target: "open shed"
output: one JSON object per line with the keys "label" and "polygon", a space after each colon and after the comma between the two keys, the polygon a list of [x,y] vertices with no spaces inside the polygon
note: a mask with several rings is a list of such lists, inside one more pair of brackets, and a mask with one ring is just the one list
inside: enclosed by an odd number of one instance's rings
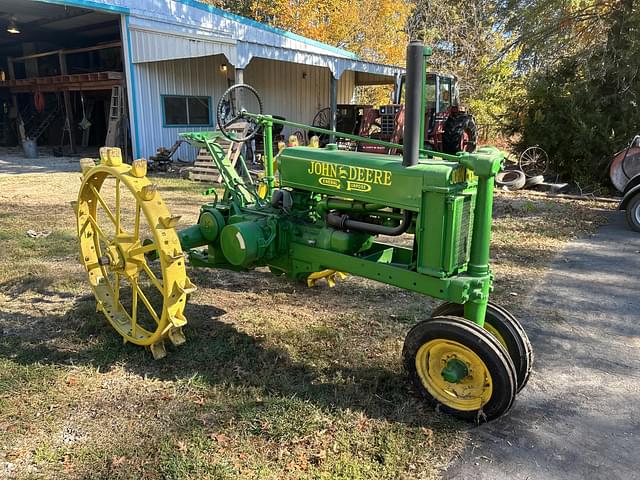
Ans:
{"label": "open shed", "polygon": [[[152,156],[158,147],[173,145],[180,132],[215,129],[215,104],[229,85],[242,82],[252,85],[261,93],[268,113],[309,124],[320,109],[354,102],[355,86],[390,84],[403,72],[401,68],[362,61],[353,53],[247,19],[193,0],[25,0],[20,2],[0,0],[0,66],[3,76],[0,83],[0,100],[4,105],[0,136],[0,144],[18,144],[26,139],[35,139],[41,147],[61,148],[73,151],[108,144],[130,147],[132,157]],[[193,159],[195,154],[188,146],[182,146],[179,155],[182,159]]]}

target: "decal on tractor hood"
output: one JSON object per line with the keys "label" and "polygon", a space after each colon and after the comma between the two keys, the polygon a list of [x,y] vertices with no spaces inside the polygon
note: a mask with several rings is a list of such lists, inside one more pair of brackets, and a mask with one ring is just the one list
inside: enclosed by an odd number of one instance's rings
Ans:
{"label": "decal on tractor hood", "polygon": [[372,168],[315,161],[310,161],[307,173],[318,177],[318,184],[342,190],[365,192],[370,191],[373,185],[388,186],[392,186],[392,173],[388,171]]}

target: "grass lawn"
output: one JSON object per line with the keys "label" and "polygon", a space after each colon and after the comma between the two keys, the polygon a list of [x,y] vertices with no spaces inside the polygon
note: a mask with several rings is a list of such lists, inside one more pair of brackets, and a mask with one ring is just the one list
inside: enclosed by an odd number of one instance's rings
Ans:
{"label": "grass lawn", "polygon": [[[78,261],[73,210],[69,203],[76,198],[79,174],[58,173],[0,176],[0,438],[0,478],[142,479],[433,479],[465,448],[469,426],[428,409],[409,387],[401,368],[400,357],[404,335],[415,322],[428,317],[436,303],[429,298],[352,276],[331,290],[324,284],[314,288],[272,276],[262,269],[247,274],[189,269],[189,276],[199,288],[186,308],[188,342],[157,363],[144,349],[123,343],[101,314],[96,314],[94,299]],[[603,221],[606,205],[497,193],[492,258],[497,281],[493,299],[510,308],[527,323],[521,300],[543,275],[546,264],[570,238],[591,233]],[[204,186],[182,180],[158,178],[162,196],[175,214],[183,215],[182,226],[196,220]],[[24,235],[28,229],[52,231],[48,238],[32,239]]]}

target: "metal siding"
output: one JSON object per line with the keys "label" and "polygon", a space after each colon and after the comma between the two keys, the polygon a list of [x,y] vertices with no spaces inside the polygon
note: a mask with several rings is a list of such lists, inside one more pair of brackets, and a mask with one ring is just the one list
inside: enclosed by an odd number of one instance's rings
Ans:
{"label": "metal siding", "polygon": [[177,33],[150,31],[131,27],[132,57],[133,63],[138,63],[186,58],[192,58],[223,54],[232,63],[236,63],[236,51],[235,42],[227,39],[211,37],[195,38],[191,36],[182,36]]}
{"label": "metal siding", "polygon": [[[170,147],[178,138],[178,134],[182,132],[205,130],[211,130],[211,127],[163,127],[163,119],[161,95],[187,95],[211,97],[212,114],[215,124],[215,116],[213,112],[219,98],[226,89],[226,76],[219,71],[219,66],[227,61],[223,57],[217,56],[180,60],[146,63],[134,65],[137,82],[138,93],[136,98],[138,111],[138,129],[137,133],[141,150],[137,156],[146,157],[154,155],[157,148],[161,146]],[[194,160],[197,153],[196,149],[183,144],[175,157],[184,160]]]}
{"label": "metal siding", "polygon": [[[191,0],[38,0],[46,2],[82,6],[91,9],[105,9],[130,14],[132,28],[144,28],[167,34],[199,36],[203,39],[202,43],[206,44],[207,39],[215,41],[216,36],[228,37],[239,41],[239,55],[237,59],[228,57],[230,62],[242,68],[248,65],[252,58],[266,58],[283,60],[300,63],[309,63],[329,67],[338,78],[347,70],[366,72],[388,76],[404,72],[401,68],[360,61],[353,53],[297,35]],[[177,46],[163,42],[165,60]],[[145,49],[137,51],[143,56]],[[206,54],[219,53],[210,51]],[[183,46],[181,50],[189,50]]]}
{"label": "metal siding", "polygon": [[349,104],[354,102],[355,88],[355,72],[351,71],[345,71],[338,81],[338,98],[337,100],[339,104]]}
{"label": "metal siding", "polygon": [[[288,120],[300,123],[310,124],[318,110],[329,106],[329,80],[330,72],[327,68],[261,59],[255,58],[245,70],[245,82],[255,87],[261,95],[263,100],[265,113],[283,116]],[[287,136],[293,133],[292,129],[286,127],[283,133]],[[306,72],[306,79],[302,74]]]}

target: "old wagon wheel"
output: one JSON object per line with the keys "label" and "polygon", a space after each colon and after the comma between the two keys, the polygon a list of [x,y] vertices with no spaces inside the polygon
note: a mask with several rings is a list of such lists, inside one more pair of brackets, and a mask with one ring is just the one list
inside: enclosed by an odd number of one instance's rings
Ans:
{"label": "old wagon wheel", "polygon": [[312,122],[312,126],[321,127],[319,128],[330,129],[330,124],[331,110],[328,106],[318,111],[314,117]]}
{"label": "old wagon wheel", "polygon": [[522,171],[529,177],[540,175],[543,175],[547,170],[549,162],[549,157],[545,150],[538,146],[532,146],[525,149],[523,153],[520,155],[518,163]]}
{"label": "old wagon wheel", "polygon": [[[331,111],[330,107],[326,107],[318,111],[314,117],[312,123],[312,127],[316,127],[328,130],[330,129]],[[330,137],[327,133],[314,132],[311,128],[308,132],[307,137],[310,138],[313,136],[317,136],[319,139],[320,146],[325,146],[329,141]]]}

